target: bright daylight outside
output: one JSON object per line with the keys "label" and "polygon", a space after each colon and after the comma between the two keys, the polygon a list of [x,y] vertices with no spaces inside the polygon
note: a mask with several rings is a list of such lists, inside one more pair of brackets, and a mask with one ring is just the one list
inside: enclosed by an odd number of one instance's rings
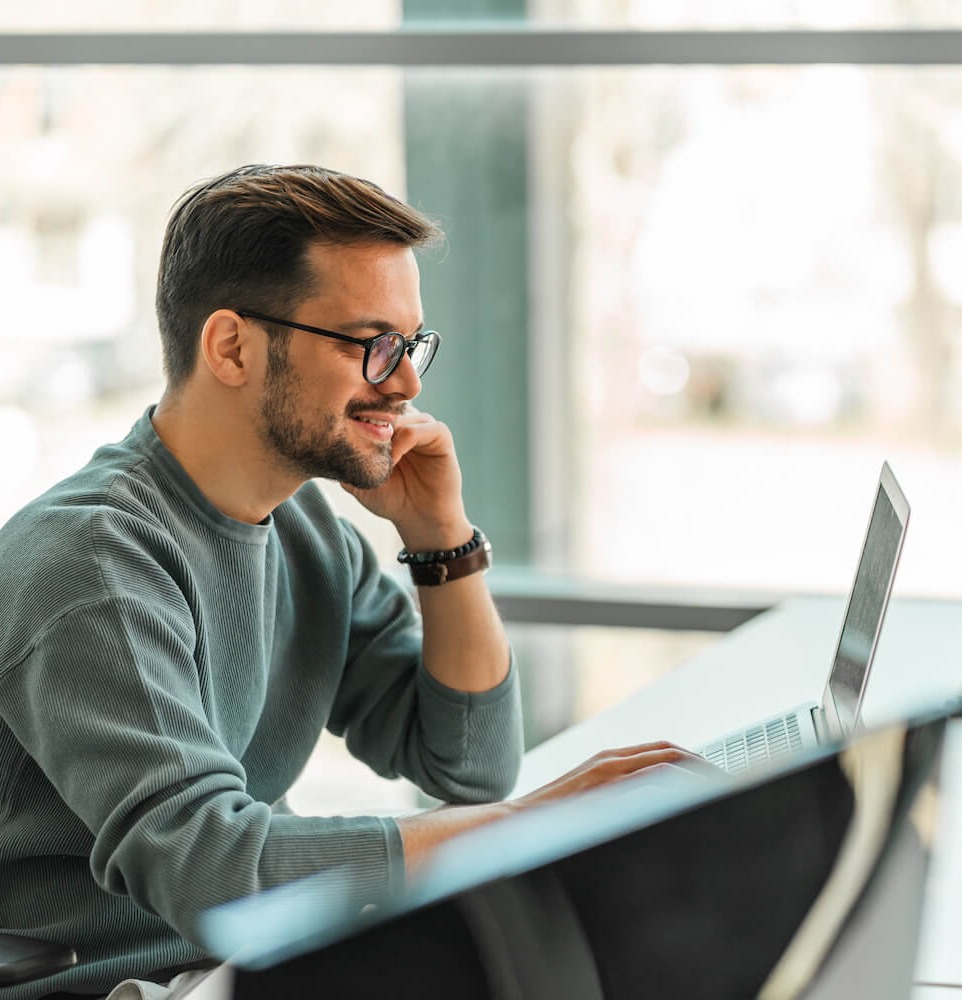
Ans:
{"label": "bright daylight outside", "polygon": [[[849,586],[880,462],[889,459],[914,507],[896,593],[960,596],[962,469],[962,70],[954,68],[768,66],[530,70],[514,73],[530,99],[516,107],[531,136],[529,188],[566,235],[561,248],[531,264],[530,279],[565,317],[568,378],[553,391],[552,407],[564,416],[564,474],[539,489],[569,495],[568,514],[555,528],[569,555],[564,571],[618,583],[778,592],[843,591]],[[405,71],[380,68],[290,68],[54,67],[0,66],[0,348],[0,519],[85,461],[96,445],[119,437],[161,390],[161,371],[153,311],[153,282],[166,214],[182,189],[242,162],[312,161],[368,177],[405,195]],[[381,0],[364,5],[272,3],[272,23],[243,3],[141,4],[86,4],[83,26],[73,4],[42,4],[0,17],[0,30],[127,30],[391,28],[400,22],[400,4]],[[775,17],[775,4],[731,3],[732,24],[699,24],[692,4],[624,3],[558,3],[534,4],[536,20],[614,27],[875,26],[948,23],[944,4],[809,4],[813,19]],[[583,662],[569,708],[576,717],[596,710],[711,640],[705,636],[628,636],[584,629],[574,643]],[[360,518],[389,566],[397,548],[393,531]],[[498,72],[451,72],[451,78],[483,92]],[[370,792],[349,769],[340,789],[348,806]],[[314,791],[338,783],[337,767],[327,764],[305,779]],[[410,803],[406,789],[377,788],[385,809]],[[532,420],[531,447],[538,449],[539,421]],[[332,489],[348,516],[361,515]]]}

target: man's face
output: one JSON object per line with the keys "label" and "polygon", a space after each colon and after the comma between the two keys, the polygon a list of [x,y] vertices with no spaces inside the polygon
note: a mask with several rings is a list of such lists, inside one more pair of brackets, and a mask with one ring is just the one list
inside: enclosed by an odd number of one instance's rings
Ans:
{"label": "man's face", "polygon": [[[362,377],[363,347],[293,330],[286,343],[271,341],[260,409],[262,438],[275,455],[300,476],[334,479],[366,490],[384,483],[392,470],[393,420],[420,391],[420,382],[406,354],[396,369],[384,382],[372,386]],[[393,330],[412,338],[422,323],[418,268],[412,250],[390,245],[366,245],[355,247],[313,247],[310,254],[318,279],[318,294],[304,302],[289,319],[362,339]]]}

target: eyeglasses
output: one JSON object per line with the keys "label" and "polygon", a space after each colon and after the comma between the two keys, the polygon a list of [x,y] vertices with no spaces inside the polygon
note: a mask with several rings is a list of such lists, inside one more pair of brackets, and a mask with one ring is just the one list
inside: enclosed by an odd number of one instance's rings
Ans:
{"label": "eyeglasses", "polygon": [[386,332],[370,338],[356,338],[332,331],[307,325],[279,319],[253,311],[236,309],[237,314],[243,317],[311,333],[317,335],[358,345],[364,348],[364,354],[362,372],[365,380],[372,384],[382,383],[394,372],[406,352],[409,356],[416,373],[420,378],[427,370],[435,357],[442,337],[435,331],[422,331],[409,340],[398,332]]}

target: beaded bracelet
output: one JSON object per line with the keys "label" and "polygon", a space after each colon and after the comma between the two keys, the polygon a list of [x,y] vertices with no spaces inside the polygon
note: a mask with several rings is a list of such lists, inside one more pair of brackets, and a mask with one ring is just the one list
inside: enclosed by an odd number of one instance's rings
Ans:
{"label": "beaded bracelet", "polygon": [[453,549],[413,553],[403,550],[398,555],[398,561],[408,566],[414,584],[419,587],[441,585],[480,572],[485,572],[491,567],[491,544],[480,530],[475,526],[471,540]]}
{"label": "beaded bracelet", "polygon": [[474,527],[472,538],[467,542],[453,549],[418,552],[412,553],[403,548],[397,557],[398,562],[407,565],[423,563],[448,562],[468,554],[482,547],[486,538],[478,528]]}

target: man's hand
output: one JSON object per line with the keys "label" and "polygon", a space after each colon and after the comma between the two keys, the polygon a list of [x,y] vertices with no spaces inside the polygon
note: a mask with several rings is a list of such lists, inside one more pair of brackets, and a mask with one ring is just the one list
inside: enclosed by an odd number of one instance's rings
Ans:
{"label": "man's hand", "polygon": [[516,809],[543,804],[633,776],[644,770],[657,767],[678,769],[692,775],[708,778],[720,776],[721,772],[703,758],[666,741],[658,741],[636,746],[602,751],[554,781],[531,792],[512,803]]}
{"label": "man's hand", "polygon": [[512,815],[520,811],[566,798],[599,787],[636,776],[647,769],[675,768],[685,772],[690,776],[702,776],[707,780],[722,777],[723,773],[701,757],[664,740],[631,747],[602,751],[552,782],[515,800],[476,806],[445,806],[397,820],[402,837],[407,872],[410,877],[428,860],[433,849],[458,834]]}
{"label": "man's hand", "polygon": [[466,542],[471,537],[471,526],[467,519],[461,494],[462,478],[451,433],[447,426],[430,415],[409,407],[395,419],[392,446],[393,469],[385,483],[375,489],[363,490],[343,484],[342,486],[372,512],[394,522],[406,547],[411,551],[453,548]]}

